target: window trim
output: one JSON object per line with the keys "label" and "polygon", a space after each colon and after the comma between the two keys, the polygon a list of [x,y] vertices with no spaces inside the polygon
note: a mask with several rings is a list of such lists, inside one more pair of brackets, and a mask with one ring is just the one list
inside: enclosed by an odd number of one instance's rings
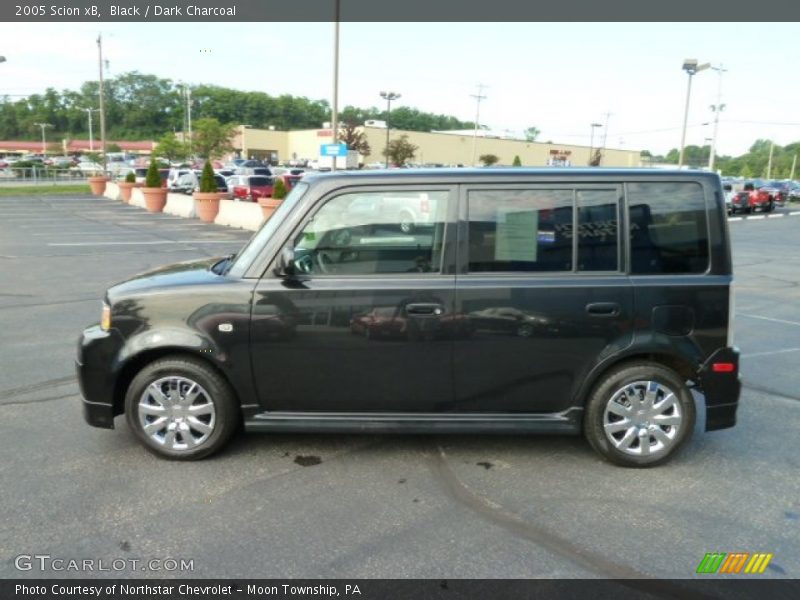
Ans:
{"label": "window trim", "polygon": [[[578,276],[584,278],[618,276],[628,274],[622,259],[628,253],[623,251],[622,224],[620,212],[624,196],[624,183],[620,181],[598,181],[582,183],[570,182],[558,183],[544,182],[491,184],[487,183],[462,184],[458,199],[458,251],[456,271],[459,277],[531,277],[544,278],[573,277]],[[572,228],[573,232],[572,247],[572,269],[568,271],[469,271],[469,219],[468,204],[470,192],[499,191],[511,191],[526,190],[572,190]],[[577,233],[578,221],[577,192],[582,190],[591,191],[613,191],[616,196],[618,219],[617,244],[617,269],[608,271],[578,271],[578,237]]]}

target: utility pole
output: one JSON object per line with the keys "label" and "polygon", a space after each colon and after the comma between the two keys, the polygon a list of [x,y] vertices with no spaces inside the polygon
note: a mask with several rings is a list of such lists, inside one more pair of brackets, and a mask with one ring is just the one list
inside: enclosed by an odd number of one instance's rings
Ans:
{"label": "utility pole", "polygon": [[[605,112],[605,121],[603,138],[601,148],[601,150],[605,150],[608,134],[608,129],[610,117],[614,114],[609,111]],[[602,152],[601,154],[601,162],[602,160]]]}
{"label": "utility pole", "polygon": [[592,166],[593,156],[593,148],[594,150],[593,144],[595,128],[602,127],[602,124],[598,123],[590,123],[590,140],[589,153],[588,166]]}
{"label": "utility pole", "polygon": [[100,119],[102,160],[103,174],[105,175],[107,167],[106,150],[106,129],[104,103],[103,59],[102,52],[102,35],[98,34],[97,42],[98,48],[99,70],[99,103]]}
{"label": "utility pole", "polygon": [[769,156],[766,177],[767,180],[771,179],[771,172],[773,156],[774,144],[775,143],[771,141]]}
{"label": "utility pole", "polygon": [[[339,56],[340,0],[335,0],[334,31],[334,44],[333,53],[334,57],[333,72],[333,87],[332,110],[331,127],[332,125],[332,144],[336,145],[338,142],[338,89],[339,67]],[[336,171],[337,155],[332,158],[332,171]]]}
{"label": "utility pole", "polygon": [[797,160],[797,155],[795,154],[793,158],[792,166],[791,169],[790,180],[794,180],[795,169]]}
{"label": "utility pole", "polygon": [[714,168],[719,119],[720,113],[724,110],[726,105],[721,102],[721,96],[722,74],[727,71],[721,64],[717,67],[710,67],[718,73],[718,86],[717,103],[711,106],[711,110],[715,113],[714,120],[714,125],[708,167],[709,171],[713,172]]}
{"label": "utility pole", "polygon": [[191,95],[191,88],[187,87],[186,90],[187,117],[188,143],[189,155],[192,156],[192,123],[191,110],[192,106]]}
{"label": "utility pole", "polygon": [[46,127],[52,127],[52,125],[48,123],[34,123],[34,125],[41,128],[42,140],[42,153],[45,157],[47,153],[46,150]]}
{"label": "utility pole", "polygon": [[86,108],[82,110],[87,111],[88,121],[89,148],[90,153],[94,151],[93,138],[93,133],[92,112],[97,112],[99,109]]}
{"label": "utility pole", "polygon": [[480,111],[480,105],[481,101],[487,98],[482,92],[486,86],[482,84],[478,84],[478,94],[471,94],[471,97],[476,98],[476,115],[474,129],[472,160],[473,167],[477,165],[477,137],[479,125]]}

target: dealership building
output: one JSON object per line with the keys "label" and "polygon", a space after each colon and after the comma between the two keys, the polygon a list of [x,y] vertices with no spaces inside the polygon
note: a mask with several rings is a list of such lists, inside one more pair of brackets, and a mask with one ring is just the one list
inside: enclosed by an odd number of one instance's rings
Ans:
{"label": "dealership building", "polygon": [[[476,136],[473,131],[444,131],[424,132],[392,129],[388,131],[391,140],[406,134],[409,142],[417,147],[412,163],[421,164],[472,166],[481,155],[490,154],[498,157],[497,165],[512,165],[517,155],[523,166],[533,167],[552,166],[587,166],[593,149],[589,146],[525,141],[496,135],[489,131],[479,130]],[[291,160],[316,160],[320,158],[321,146],[332,143],[333,137],[331,128],[287,131],[251,128],[245,125],[238,125],[231,141],[236,156],[269,160],[271,162],[287,162]],[[624,168],[644,166],[639,150],[602,148],[599,166]],[[361,128],[372,151],[368,156],[359,156],[359,164],[384,163],[382,152],[386,145],[387,128],[383,126],[365,126]],[[24,141],[0,141],[0,154],[18,154],[41,151],[42,142]],[[150,154],[155,144],[153,141],[114,141],[124,151],[139,154]],[[91,148],[88,140],[55,140],[64,154],[85,152]],[[96,140],[92,146],[95,151],[99,150],[100,143]]]}
{"label": "dealership building", "polygon": [[[518,155],[523,166],[535,167],[550,166],[588,166],[592,150],[589,146],[536,142],[503,138],[479,129],[477,138],[472,131],[421,132],[390,129],[389,134],[391,140],[407,134],[409,142],[418,148],[411,162],[419,164],[462,165],[469,166],[483,154],[497,155],[499,165],[511,165]],[[274,161],[303,160],[315,160],[319,158],[321,146],[332,142],[333,137],[331,128],[289,131],[279,131],[238,126],[232,142],[238,156]],[[643,165],[640,150],[603,148],[601,153],[600,167],[638,167]],[[382,152],[386,145],[387,128],[378,126],[366,126],[361,128],[371,148],[370,156],[361,156],[359,162],[365,164],[385,161]]]}

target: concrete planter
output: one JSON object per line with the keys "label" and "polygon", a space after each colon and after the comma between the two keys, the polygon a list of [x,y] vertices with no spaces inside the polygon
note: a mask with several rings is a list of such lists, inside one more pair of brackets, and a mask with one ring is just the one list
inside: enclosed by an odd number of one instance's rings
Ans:
{"label": "concrete planter", "polygon": [[145,206],[148,212],[157,213],[162,212],[166,204],[167,189],[159,187],[158,188],[142,187],[141,190],[144,196]]}
{"label": "concrete planter", "polygon": [[107,182],[109,181],[109,178],[104,176],[97,176],[93,177],[89,177],[88,182],[90,186],[92,194],[97,196],[101,196],[104,194]]}
{"label": "concrete planter", "polygon": [[281,199],[276,199],[269,197],[263,197],[258,199],[258,203],[261,207],[265,221],[269,219],[277,208],[279,207],[283,200]]}
{"label": "concrete planter", "polygon": [[130,202],[133,189],[136,185],[135,183],[131,182],[124,182],[124,181],[117,184],[119,188],[121,199],[123,202],[128,203]]}
{"label": "concrete planter", "polygon": [[195,192],[193,195],[195,203],[195,207],[198,218],[205,222],[214,222],[215,219],[219,212],[220,201],[224,194],[216,192]]}

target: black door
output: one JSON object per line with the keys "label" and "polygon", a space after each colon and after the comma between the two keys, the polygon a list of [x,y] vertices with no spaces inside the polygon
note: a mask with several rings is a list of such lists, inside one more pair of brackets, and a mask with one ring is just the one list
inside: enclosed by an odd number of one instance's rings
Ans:
{"label": "black door", "polygon": [[454,255],[450,249],[456,228],[447,226],[448,214],[455,212],[455,195],[450,187],[395,190],[377,189],[336,193],[323,199],[286,243],[293,248],[300,275],[290,280],[267,274],[255,289],[251,334],[252,360],[261,406],[268,411],[384,412],[432,412],[452,402],[452,337],[457,328],[453,322],[454,290]]}
{"label": "black door", "polygon": [[623,272],[619,236],[621,186],[616,185],[578,186],[529,186],[466,187],[461,194],[459,258],[456,309],[471,326],[472,336],[454,341],[456,410],[468,412],[506,412],[551,413],[569,410],[575,392],[582,379],[600,359],[626,347],[631,341],[632,293],[628,277]]}

